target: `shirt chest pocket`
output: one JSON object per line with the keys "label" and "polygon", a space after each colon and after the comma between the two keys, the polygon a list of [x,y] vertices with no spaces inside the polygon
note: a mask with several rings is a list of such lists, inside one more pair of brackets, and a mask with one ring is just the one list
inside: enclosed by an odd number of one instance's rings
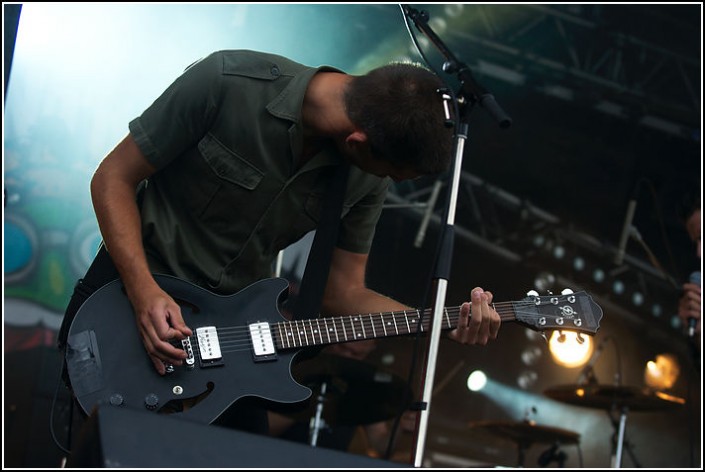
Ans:
{"label": "shirt chest pocket", "polygon": [[201,197],[205,197],[200,216],[202,220],[214,229],[232,231],[233,221],[243,223],[248,220],[248,215],[257,215],[258,211],[257,206],[260,199],[253,199],[253,194],[257,189],[263,179],[264,173],[245,159],[229,149],[210,134],[199,141],[198,148],[210,175],[208,188]]}
{"label": "shirt chest pocket", "polygon": [[218,178],[241,187],[248,190],[254,190],[262,179],[264,173],[253,165],[226,147],[216,139],[212,135],[208,134],[199,142],[198,147],[201,154],[207,163]]}

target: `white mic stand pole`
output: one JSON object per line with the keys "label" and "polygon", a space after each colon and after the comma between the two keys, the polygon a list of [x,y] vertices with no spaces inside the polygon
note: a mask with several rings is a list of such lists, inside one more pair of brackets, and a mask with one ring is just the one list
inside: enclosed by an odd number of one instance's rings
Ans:
{"label": "white mic stand pole", "polygon": [[[415,452],[414,466],[421,467],[427,431],[438,349],[440,342],[442,316],[444,309],[453,250],[454,234],[453,229],[462,164],[464,144],[467,139],[468,129],[467,119],[471,106],[478,103],[496,119],[503,129],[511,125],[511,120],[495,101],[493,96],[477,83],[466,65],[457,61],[427,24],[428,16],[427,12],[420,12],[407,5],[401,5],[404,15],[412,20],[416,26],[441,52],[447,59],[443,66],[443,70],[448,73],[457,73],[462,88],[456,101],[463,107],[456,107],[458,124],[454,143],[455,147],[451,182],[446,215],[446,227],[441,230],[442,238],[438,260],[436,261],[435,298],[433,306],[432,319],[423,393],[423,398],[420,404],[419,432]],[[453,125],[449,111],[450,94],[440,90],[445,110],[446,124]],[[425,323],[419,323],[420,327]]]}

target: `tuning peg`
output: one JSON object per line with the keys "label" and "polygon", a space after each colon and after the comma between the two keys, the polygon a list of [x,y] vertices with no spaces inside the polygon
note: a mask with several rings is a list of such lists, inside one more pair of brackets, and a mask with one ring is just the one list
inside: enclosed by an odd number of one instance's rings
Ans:
{"label": "tuning peg", "polygon": [[576,332],[576,341],[580,344],[582,345],[585,341],[585,339],[582,334],[583,333],[578,332],[577,334]]}
{"label": "tuning peg", "polygon": [[544,340],[544,341],[548,343],[548,339],[545,332],[544,331],[540,331],[539,333],[540,335]]}
{"label": "tuning peg", "polygon": [[567,295],[572,294],[575,292],[571,289],[568,288],[564,289],[561,292],[562,295]]}
{"label": "tuning peg", "polygon": [[527,292],[527,296],[533,296],[538,297],[539,295],[539,293],[535,290],[531,290]]}

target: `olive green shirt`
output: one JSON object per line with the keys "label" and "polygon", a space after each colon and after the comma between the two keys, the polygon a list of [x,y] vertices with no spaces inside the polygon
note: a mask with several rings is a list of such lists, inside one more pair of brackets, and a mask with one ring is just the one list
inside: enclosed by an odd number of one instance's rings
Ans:
{"label": "olive green shirt", "polygon": [[[140,193],[143,240],[150,267],[155,272],[172,274],[222,294],[233,293],[258,280],[272,276],[272,265],[277,253],[316,228],[328,179],[343,159],[334,148],[325,148],[299,169],[295,168],[303,143],[301,116],[302,103],[309,81],[319,71],[341,72],[331,67],[308,67],[279,56],[243,50],[218,51],[191,65],[140,116],[129,123],[130,133],[149,162],[158,169]],[[349,177],[337,247],[356,253],[368,253],[390,181],[365,173],[353,166]]]}

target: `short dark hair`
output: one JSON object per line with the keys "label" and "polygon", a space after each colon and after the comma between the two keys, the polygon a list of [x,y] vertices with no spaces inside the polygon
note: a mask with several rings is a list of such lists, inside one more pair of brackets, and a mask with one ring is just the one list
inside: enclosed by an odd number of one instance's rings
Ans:
{"label": "short dark hair", "polygon": [[[347,114],[352,123],[366,133],[372,155],[396,166],[410,168],[422,174],[435,174],[447,170],[451,161],[453,129],[445,125],[445,114],[440,90],[445,87],[443,81],[429,70],[418,64],[398,62],[379,67],[361,76],[355,76],[346,89],[344,99]],[[449,105],[451,116],[453,108]]]}

